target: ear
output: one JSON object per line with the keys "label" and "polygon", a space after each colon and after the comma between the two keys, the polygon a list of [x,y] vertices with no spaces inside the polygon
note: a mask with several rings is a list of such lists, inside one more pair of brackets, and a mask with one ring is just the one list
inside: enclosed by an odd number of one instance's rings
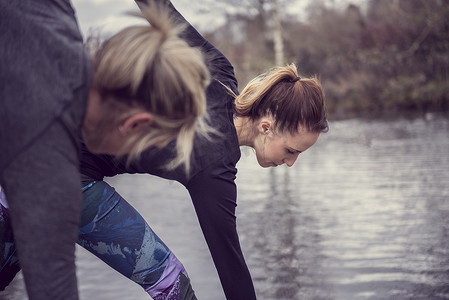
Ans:
{"label": "ear", "polygon": [[153,115],[147,112],[141,112],[133,115],[127,118],[119,128],[119,131],[124,135],[137,133],[142,128],[151,125],[153,122]]}
{"label": "ear", "polygon": [[272,124],[271,120],[263,118],[263,119],[260,120],[257,127],[259,133],[262,134],[269,134],[270,132],[271,127],[272,129]]}

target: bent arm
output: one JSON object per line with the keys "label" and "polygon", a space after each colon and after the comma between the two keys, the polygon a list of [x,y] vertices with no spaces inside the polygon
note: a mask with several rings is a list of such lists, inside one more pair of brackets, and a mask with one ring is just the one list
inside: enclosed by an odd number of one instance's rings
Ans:
{"label": "bent arm", "polygon": [[251,277],[242,253],[237,232],[235,211],[236,205],[236,186],[233,179],[234,174],[220,174],[216,176],[202,172],[193,178],[187,186],[190,194],[204,235],[216,267],[227,299],[230,300],[247,300],[256,299],[255,293]]}

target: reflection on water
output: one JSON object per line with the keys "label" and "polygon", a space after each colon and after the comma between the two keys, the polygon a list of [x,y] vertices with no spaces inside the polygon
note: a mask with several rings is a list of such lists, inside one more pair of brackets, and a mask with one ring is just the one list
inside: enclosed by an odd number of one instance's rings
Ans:
{"label": "reflection on water", "polygon": [[[449,299],[449,119],[431,116],[423,119],[387,121],[372,121],[352,120],[333,122],[329,133],[323,135],[312,149],[300,155],[298,162],[292,168],[260,169],[250,150],[243,150],[238,175],[238,228],[243,249],[254,280],[259,299],[333,299]],[[109,182],[140,211],[186,266],[200,299],[224,299],[217,276],[201,234],[187,192],[178,184],[143,175],[112,178]],[[139,288],[109,269],[82,249],[77,249],[79,282],[82,299],[149,299]],[[23,299],[21,280],[16,280],[4,295],[9,299]]]}

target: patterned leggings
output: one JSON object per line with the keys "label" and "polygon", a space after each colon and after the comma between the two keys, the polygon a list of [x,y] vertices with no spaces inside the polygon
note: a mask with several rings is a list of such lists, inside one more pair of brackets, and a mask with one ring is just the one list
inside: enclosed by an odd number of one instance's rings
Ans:
{"label": "patterned leggings", "polygon": [[[86,249],[123,275],[142,286],[151,297],[156,300],[172,300],[196,299],[187,274],[182,264],[152,230],[139,213],[110,186],[102,181],[94,182],[83,188],[83,204],[78,244]],[[6,287],[20,269],[15,253],[14,243],[8,219],[7,209],[0,205],[0,249],[4,249],[3,255],[0,259],[0,280],[5,286],[0,286],[0,291]]]}

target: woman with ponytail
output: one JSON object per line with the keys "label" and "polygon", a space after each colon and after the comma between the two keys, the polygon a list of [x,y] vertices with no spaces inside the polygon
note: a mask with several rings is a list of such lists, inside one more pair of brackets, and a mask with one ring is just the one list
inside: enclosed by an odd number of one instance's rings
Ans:
{"label": "woman with ponytail", "polygon": [[[151,6],[141,5],[142,15],[152,26],[133,26],[125,29],[106,40],[93,56],[93,66],[94,76],[89,95],[98,102],[90,101],[88,105],[101,106],[95,115],[87,115],[83,129],[83,139],[88,149],[94,153],[109,153],[118,156],[128,154],[128,163],[137,158],[142,151],[151,146],[163,147],[170,141],[175,140],[176,155],[167,167],[173,168],[183,165],[185,169],[189,169],[194,133],[198,129],[200,134],[208,134],[203,116],[206,111],[205,89],[209,83],[209,74],[200,50],[190,47],[179,35],[183,27],[171,23],[167,10],[153,3]],[[116,136],[109,136],[107,132],[116,132]],[[114,151],[107,151],[110,147]]]}
{"label": "woman with ponytail", "polygon": [[[80,165],[84,198],[79,236],[79,244],[87,249],[113,268],[138,284],[154,299],[196,299],[182,264],[137,212],[113,188],[103,181],[104,177],[125,173],[150,174],[177,181],[186,187],[194,204],[200,225],[209,248],[227,299],[232,300],[254,300],[256,296],[251,277],[241,250],[237,232],[235,211],[237,203],[237,191],[235,181],[237,172],[236,165],[240,158],[240,146],[249,146],[255,150],[259,164],[263,167],[277,166],[282,164],[293,165],[299,154],[313,145],[321,133],[328,130],[322,87],[316,78],[300,78],[296,66],[292,64],[275,68],[251,81],[239,94],[232,65],[222,53],[200,35],[179,13],[169,1],[159,1],[167,4],[172,20],[185,28],[180,35],[190,46],[199,47],[206,56],[206,64],[211,75],[211,81],[206,91],[208,120],[212,129],[208,138],[195,136],[189,173],[183,167],[167,168],[167,164],[177,155],[175,141],[162,148],[153,147],[144,151],[137,160],[129,162],[126,157],[120,160],[108,155],[96,155],[84,148]],[[108,255],[108,249],[113,249],[121,255]],[[171,199],[156,199],[163,202]]]}
{"label": "woman with ponytail", "polygon": [[254,148],[258,162],[263,167],[273,167],[284,164],[292,166],[300,153],[306,150],[314,144],[322,132],[327,132],[328,128],[324,103],[324,97],[321,85],[316,78],[302,78],[298,75],[296,66],[291,64],[286,66],[274,68],[265,74],[261,75],[250,81],[240,94],[235,96],[235,116],[234,123],[239,139],[239,146],[248,146]]}
{"label": "woman with ponytail", "polygon": [[[206,111],[205,90],[210,77],[201,52],[191,47],[178,36],[182,29],[170,21],[166,11],[154,5],[141,7],[142,14],[151,25],[128,28],[107,40],[91,59],[85,50],[70,1],[63,0],[41,1],[28,0],[18,1],[0,0],[0,225],[0,290],[4,290],[21,266],[23,272],[29,299],[78,300],[74,253],[79,229],[81,205],[79,166],[80,147],[95,153],[105,153],[116,159],[128,155],[126,159],[128,165],[150,146],[163,147],[173,140],[174,154],[166,163],[167,167],[188,170],[195,132],[201,133],[205,128],[202,117]],[[85,144],[79,142],[82,136]]]}

